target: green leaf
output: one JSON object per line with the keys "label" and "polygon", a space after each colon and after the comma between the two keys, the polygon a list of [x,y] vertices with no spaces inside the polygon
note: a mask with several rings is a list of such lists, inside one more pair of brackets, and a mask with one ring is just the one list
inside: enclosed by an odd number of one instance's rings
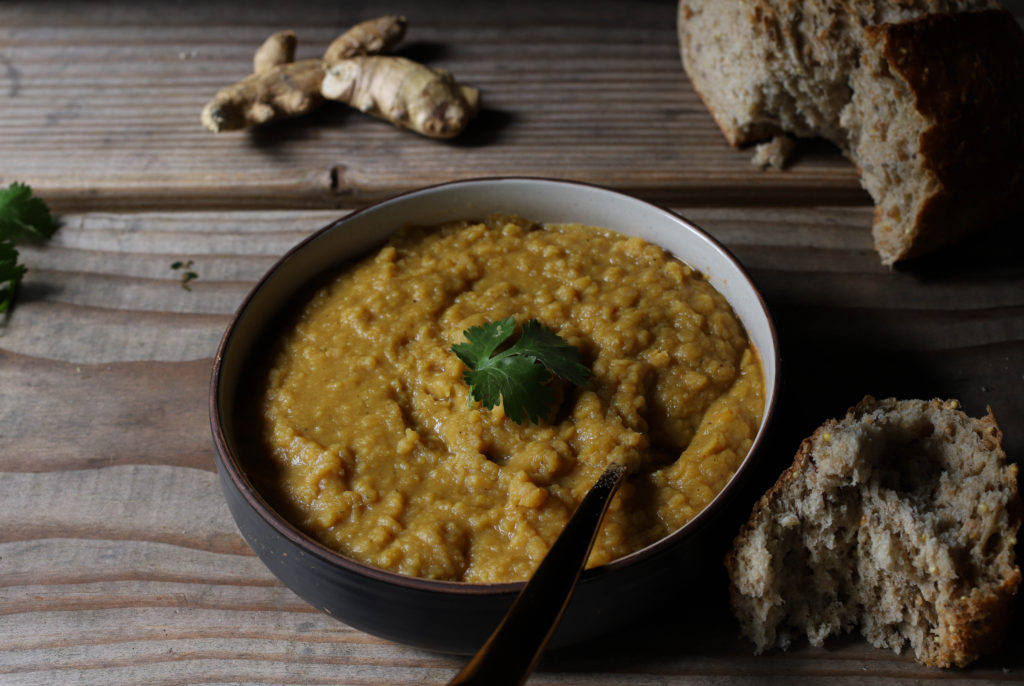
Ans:
{"label": "green leaf", "polygon": [[31,188],[24,184],[16,182],[4,189],[0,189],[0,237],[8,239],[15,243],[42,243],[49,239],[57,228],[57,223],[45,202],[33,196]]}
{"label": "green leaf", "polygon": [[584,365],[582,356],[578,349],[562,339],[550,329],[536,320],[530,320],[524,324],[521,337],[511,349],[533,357],[540,362],[551,372],[557,376],[579,386],[586,386],[590,376],[590,370]]}
{"label": "green leaf", "polygon": [[498,322],[488,323],[478,327],[472,327],[464,332],[464,336],[468,342],[452,345],[452,351],[471,369],[475,369],[484,363],[504,341],[514,333],[516,325],[512,317]]}
{"label": "green leaf", "polygon": [[531,320],[524,324],[519,339],[512,345],[500,350],[516,330],[515,319],[511,318],[470,328],[463,333],[468,342],[452,345],[452,351],[469,367],[462,376],[470,388],[470,398],[490,409],[503,402],[506,415],[519,424],[528,419],[537,423],[547,414],[555,399],[555,394],[549,383],[554,375],[581,386],[588,382],[591,372],[583,363],[579,351],[537,320]]}
{"label": "green leaf", "polygon": [[11,307],[17,286],[26,272],[26,267],[18,263],[19,254],[12,241],[0,237],[0,313],[6,313]]}
{"label": "green leaf", "polygon": [[57,228],[57,223],[46,204],[40,199],[33,197],[31,188],[24,184],[16,182],[5,188],[0,190],[0,313],[6,313],[11,309],[17,287],[27,270],[25,266],[18,263],[19,254],[15,246],[19,243],[42,243],[49,239]]}

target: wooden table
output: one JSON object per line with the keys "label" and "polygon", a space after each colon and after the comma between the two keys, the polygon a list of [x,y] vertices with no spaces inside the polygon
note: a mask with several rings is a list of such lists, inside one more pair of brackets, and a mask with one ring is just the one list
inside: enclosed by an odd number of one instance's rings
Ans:
{"label": "wooden table", "polygon": [[[686,79],[678,60],[672,1],[464,3],[306,2],[302,6],[252,0],[245,3],[0,3],[0,185],[25,180],[62,215],[62,226],[48,246],[21,250],[29,271],[0,343],[0,684],[241,683],[444,684],[463,660],[396,645],[353,630],[307,606],[269,574],[237,533],[218,488],[208,424],[207,399],[211,356],[233,312],[254,282],[292,244],[350,209],[409,188],[451,179],[508,174],[549,176],[595,182],[656,201],[689,217],[734,251],[763,291],[782,336],[786,388],[755,490],[764,489],[791,459],[801,437],[864,396],[956,397],[975,416],[991,406],[1004,427],[1008,454],[1024,455],[1024,237],[1020,217],[940,255],[892,271],[879,265],[869,234],[872,210],[851,165],[827,145],[809,144],[789,171],[761,171],[725,143]],[[216,89],[248,73],[253,48],[269,33],[289,27],[298,32],[300,57],[317,55],[346,25],[389,11],[406,13],[411,25],[402,53],[449,70],[482,90],[485,110],[463,137],[450,143],[423,139],[337,106],[251,133],[212,134],[199,126],[199,110]],[[730,616],[720,586],[683,617],[659,617],[643,627],[545,656],[531,684],[780,684],[849,683],[868,675],[875,684],[1024,681],[1024,609],[1019,601],[1007,651],[964,671],[932,670],[852,638],[755,657]],[[191,260],[198,278],[183,288],[178,262]]]}

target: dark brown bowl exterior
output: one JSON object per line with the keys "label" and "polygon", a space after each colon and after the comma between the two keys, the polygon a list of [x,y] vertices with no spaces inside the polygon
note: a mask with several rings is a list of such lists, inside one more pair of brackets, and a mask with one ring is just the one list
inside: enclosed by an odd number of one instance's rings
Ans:
{"label": "dark brown bowl exterior", "polygon": [[[766,431],[779,386],[777,339],[765,305],[738,263],[722,246],[685,220],[634,198],[584,184],[549,180],[512,178],[457,182],[410,193],[356,212],[322,229],[285,255],[250,292],[221,341],[211,377],[210,414],[219,478],[226,501],[243,537],[272,572],[309,604],[353,627],[384,638],[435,651],[472,655],[498,624],[523,584],[470,584],[413,578],[363,565],[321,545],[283,519],[253,486],[237,454],[239,433],[249,429],[236,413],[241,387],[239,379],[256,343],[275,314],[295,291],[325,269],[341,262],[329,258],[340,240],[349,256],[371,248],[384,240],[375,227],[385,224],[401,225],[403,202],[418,207],[418,219],[436,212],[437,223],[463,211],[462,217],[482,216],[481,206],[495,213],[511,213],[520,208],[520,214],[544,221],[570,221],[545,214],[562,210],[575,218],[594,202],[612,203],[624,215],[649,214],[648,220],[691,231],[704,259],[721,261],[719,267],[684,259],[705,273],[720,267],[734,289],[741,278],[757,302],[743,302],[743,307],[765,317],[753,335],[767,370],[765,420],[749,454],[724,490],[694,520],[661,541],[611,563],[585,571],[549,646],[563,646],[591,639],[705,589],[700,587],[710,568],[720,569],[720,559],[739,522],[727,509]],[[578,222],[609,226],[583,215]],[[554,209],[565,196],[568,210]]]}

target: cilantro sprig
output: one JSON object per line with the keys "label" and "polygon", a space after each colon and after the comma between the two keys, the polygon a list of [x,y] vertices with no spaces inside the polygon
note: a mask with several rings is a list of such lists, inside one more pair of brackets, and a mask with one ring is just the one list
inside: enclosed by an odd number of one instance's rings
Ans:
{"label": "cilantro sprig", "polygon": [[503,401],[505,414],[514,421],[521,424],[528,418],[535,423],[544,417],[555,400],[555,394],[549,383],[556,376],[579,386],[585,386],[592,372],[584,365],[581,352],[534,318],[522,325],[521,336],[513,343],[504,347],[517,328],[513,317],[503,320],[468,329],[464,333],[467,342],[453,345],[451,349],[468,368],[462,376],[470,388],[470,398],[491,409]]}
{"label": "cilantro sprig", "polygon": [[18,253],[13,242],[6,238],[0,238],[0,314],[7,312],[12,304],[15,290],[27,270],[25,266],[18,263]]}
{"label": "cilantro sprig", "polygon": [[0,237],[17,244],[32,243],[38,244],[50,239],[58,225],[45,202],[34,196],[30,187],[24,183],[15,182],[5,189],[0,189]]}
{"label": "cilantro sprig", "polygon": [[31,188],[24,184],[16,182],[6,188],[0,190],[0,314],[7,312],[11,308],[17,287],[27,270],[25,266],[18,262],[19,254],[15,246],[19,244],[32,243],[36,244],[43,243],[51,237],[58,225],[45,202],[33,196]]}

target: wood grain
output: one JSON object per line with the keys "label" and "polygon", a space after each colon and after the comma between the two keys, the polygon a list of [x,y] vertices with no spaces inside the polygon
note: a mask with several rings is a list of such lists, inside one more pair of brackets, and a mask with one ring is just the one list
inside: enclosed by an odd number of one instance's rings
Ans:
{"label": "wood grain", "polygon": [[[357,632],[311,609],[273,578],[237,534],[217,486],[205,407],[211,355],[233,309],[278,254],[344,212],[329,211],[92,213],[68,215],[52,244],[26,253],[32,277],[0,340],[0,417],[6,448],[0,459],[0,681],[6,684],[101,683],[444,683],[462,662],[399,646]],[[841,412],[864,392],[958,396],[974,414],[990,405],[1007,424],[1007,446],[1019,455],[1024,402],[1018,385],[1024,365],[1024,270],[1010,253],[980,268],[970,250],[992,252],[986,244],[926,263],[911,271],[888,271],[878,264],[867,233],[870,208],[733,208],[675,207],[729,247],[746,264],[776,317],[783,344],[787,388],[772,444],[746,503],[790,460],[799,440],[825,417]],[[669,615],[596,643],[549,654],[530,683],[569,684],[746,683],[851,683],[867,672],[879,683],[914,683],[937,673],[852,639],[755,658],[739,636],[719,589],[683,621]],[[963,672],[939,673],[952,684],[1021,681],[1024,667],[1014,652]],[[193,259],[200,276],[187,292],[169,263],[183,257]],[[1010,639],[1024,635],[1019,612]],[[1007,236],[997,231],[985,239],[1003,245]]]}
{"label": "wood grain", "polygon": [[[453,2],[423,2],[400,8],[409,17],[410,31],[399,53],[449,70],[483,92],[483,113],[462,137],[446,142],[423,139],[332,103],[301,119],[277,123],[254,132],[210,133],[199,124],[199,111],[218,89],[247,75],[254,50],[266,36],[287,26],[299,34],[299,58],[317,56],[344,27],[378,12],[398,10],[373,3],[304,3],[301,13],[266,2],[207,2],[199,12],[120,0],[89,11],[72,1],[0,4],[0,91],[6,95],[0,147],[6,154],[0,182],[28,181],[63,211],[166,208],[351,207],[409,188],[460,178],[500,175],[542,175],[600,183],[652,199],[690,204],[867,204],[853,168],[836,150],[820,143],[806,144],[787,173],[764,173],[749,164],[749,153],[733,151],[725,142],[681,69],[675,30],[675,2],[610,0],[469,7]],[[1010,0],[1005,6],[1024,17],[1024,0]]]}
{"label": "wood grain", "polygon": [[261,8],[239,23],[237,15],[176,16],[170,21],[127,3],[107,3],[109,13],[74,12],[59,4],[0,6],[0,74],[7,93],[0,147],[8,153],[0,181],[25,180],[64,210],[175,206],[180,200],[196,207],[352,206],[411,187],[475,176],[542,174],[608,184],[648,197],[693,199],[705,203],[737,198],[800,202],[812,187],[819,202],[866,202],[851,166],[834,151],[812,145],[801,165],[788,174],[763,174],[750,165],[746,154],[733,154],[684,77],[676,48],[674,3],[605,2],[552,8],[548,17],[506,8],[501,16],[482,17],[478,11],[435,11],[443,3],[418,3],[404,9],[411,25],[402,53],[445,68],[482,91],[484,112],[465,135],[449,143],[420,138],[334,104],[298,121],[278,123],[259,131],[212,134],[198,123],[199,111],[216,90],[247,75],[255,46],[285,23],[299,34],[299,57],[319,55],[334,35],[369,11],[356,5],[313,9],[305,18]]}
{"label": "wood grain", "polygon": [[[872,209],[852,167],[828,146],[810,142],[789,172],[761,172],[725,143],[679,67],[672,0],[463,3],[446,0],[399,5],[377,2],[246,2],[162,3],[0,2],[0,185],[26,180],[61,212],[62,226],[50,244],[20,250],[29,271],[12,315],[0,327],[0,683],[6,685],[98,684],[444,684],[463,662],[370,637],[315,611],[273,578],[237,533],[217,484],[207,413],[210,360],[235,308],[274,261],[305,236],[368,201],[416,187],[464,177],[519,174],[586,180],[659,201],[700,225],[743,261],[774,315],[783,348],[784,395],[763,456],[731,516],[738,520],[791,459],[801,438],[863,396],[956,397],[976,416],[990,406],[1004,428],[1007,453],[1018,459],[1024,450],[1024,243],[1019,217],[949,251],[892,271],[880,266],[869,236]],[[213,91],[247,72],[254,47],[269,33],[291,27],[300,35],[299,56],[314,56],[344,25],[385,12],[405,12],[411,23],[403,54],[446,68],[483,91],[485,111],[463,138],[450,142],[427,141],[338,106],[255,132],[214,135],[201,128],[197,113]],[[1004,653],[961,671],[930,670],[852,637],[754,657],[729,614],[720,572],[689,606],[666,608],[649,622],[586,645],[547,654],[530,683],[625,686],[862,683],[1024,684],[1024,609],[1018,606]],[[176,261],[190,261],[198,277],[184,285]],[[1005,4],[1024,17],[1024,0]]]}

